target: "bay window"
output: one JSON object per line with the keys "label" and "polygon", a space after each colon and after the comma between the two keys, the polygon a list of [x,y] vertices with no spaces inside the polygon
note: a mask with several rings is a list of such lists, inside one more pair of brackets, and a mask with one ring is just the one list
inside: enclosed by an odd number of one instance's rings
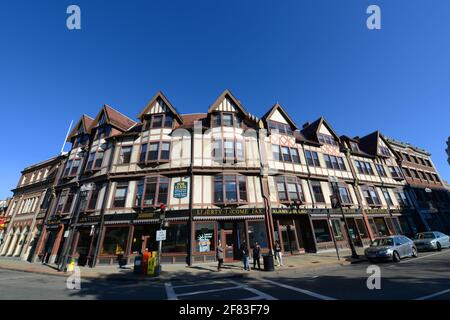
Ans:
{"label": "bay window", "polygon": [[92,191],[90,193],[87,208],[88,211],[92,211],[96,209],[97,200],[98,200],[99,191],[100,187],[96,185]]}
{"label": "bay window", "polygon": [[281,123],[272,121],[268,121],[268,127],[270,131],[270,132],[288,135],[293,135],[293,132],[290,126],[286,124]]}
{"label": "bay window", "polygon": [[[155,207],[161,204],[167,205],[168,194],[169,184],[170,179],[165,177],[160,177],[147,177],[145,181],[145,186],[144,184],[140,185],[138,182],[138,193],[140,188],[144,188],[142,192],[143,192],[143,198],[142,207]],[[138,195],[135,201],[139,201]]]}
{"label": "bay window", "polygon": [[158,142],[151,142],[147,144],[142,144],[140,154],[139,160],[141,164],[152,162],[168,162],[170,159],[170,155],[171,143],[166,141],[160,141]]}
{"label": "bay window", "polygon": [[317,203],[325,203],[325,199],[322,190],[321,183],[318,181],[311,181],[311,185],[313,192],[314,198]]}
{"label": "bay window", "polygon": [[222,175],[214,177],[214,202],[228,204],[247,203],[247,191],[246,178],[245,176],[231,175]]}
{"label": "bay window", "polygon": [[173,124],[173,119],[172,115],[168,114],[155,114],[150,116],[145,120],[144,131],[148,131],[150,129],[171,128],[172,128]]}
{"label": "bay window", "polygon": [[127,182],[125,183],[118,183],[116,187],[115,192],[113,203],[113,207],[118,208],[124,208],[126,203],[126,198],[128,190],[128,184]]}
{"label": "bay window", "polygon": [[389,192],[387,188],[381,188],[382,192],[387,204],[390,206],[393,206],[393,202],[390,196]]}
{"label": "bay window", "polygon": [[276,144],[272,144],[272,150],[273,158],[275,161],[279,161],[288,162],[299,164],[300,163],[300,159],[298,151],[298,150],[299,149],[290,147],[277,145]]}
{"label": "bay window", "polygon": [[244,161],[244,144],[242,140],[233,140],[227,139],[223,140],[217,139],[219,140],[213,140],[212,145],[213,150],[212,151],[212,156],[214,160],[219,162],[230,161]]}
{"label": "bay window", "polygon": [[381,203],[379,199],[375,189],[372,187],[363,187],[362,190],[364,197],[365,198],[368,205],[373,206],[377,206],[381,205]]}
{"label": "bay window", "polygon": [[319,158],[317,152],[308,150],[305,151],[305,152],[307,163],[310,166],[320,167],[320,163]]}
{"label": "bay window", "polygon": [[242,119],[240,119],[238,115],[233,113],[227,112],[218,112],[211,115],[211,126],[214,127],[234,127],[241,128],[243,123]]}
{"label": "bay window", "polygon": [[[65,171],[64,172],[63,177],[65,177],[69,176],[70,171],[73,161],[74,160],[68,160],[67,164],[66,165]],[[25,179],[24,180],[25,182]]]}
{"label": "bay window", "polygon": [[70,172],[70,176],[75,176],[78,172],[78,171],[80,164],[81,161],[79,159],[75,159],[73,162]]}
{"label": "bay window", "polygon": [[276,184],[278,192],[279,200],[282,202],[290,202],[299,201],[304,202],[305,200],[301,182],[298,178],[294,177],[286,177],[280,176],[282,177],[276,177]]}
{"label": "bay window", "polygon": [[129,164],[131,160],[132,146],[123,146],[121,147],[120,156],[120,164]]}

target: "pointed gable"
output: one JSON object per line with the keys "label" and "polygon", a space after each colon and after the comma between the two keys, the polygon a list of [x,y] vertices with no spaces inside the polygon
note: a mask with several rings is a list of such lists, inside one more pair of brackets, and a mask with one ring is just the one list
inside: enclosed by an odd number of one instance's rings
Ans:
{"label": "pointed gable", "polygon": [[332,136],[338,142],[340,142],[340,138],[326,120],[322,117],[310,124],[308,123],[304,125],[302,130],[301,131],[302,133],[307,139],[312,140],[316,142],[320,142],[319,141],[318,135],[321,134]]}
{"label": "pointed gable", "polygon": [[142,121],[143,121],[145,115],[150,114],[165,113],[169,113],[177,120],[180,125],[184,122],[182,118],[177,111],[170,102],[164,95],[160,90],[155,95],[147,104],[142,111],[137,117]]}
{"label": "pointed gable", "polygon": [[285,124],[290,125],[292,130],[294,131],[299,128],[298,127],[279,103],[276,103],[262,118],[263,122],[267,127],[267,121],[273,121]]}
{"label": "pointed gable", "polygon": [[90,117],[86,115],[82,115],[82,116],[79,120],[76,125],[72,130],[67,139],[67,142],[70,142],[72,139],[80,134],[89,134],[93,126],[94,121],[95,120]]}
{"label": "pointed gable", "polygon": [[232,94],[229,90],[225,90],[216,100],[211,106],[208,111],[208,113],[210,113],[216,111],[235,112],[239,112],[243,114],[244,116],[248,116],[248,113],[241,104]]}
{"label": "pointed gable", "polygon": [[359,148],[370,155],[375,156],[378,154],[378,149],[379,131],[376,131],[363,137],[359,139]]}
{"label": "pointed gable", "polygon": [[94,122],[93,127],[97,127],[101,125],[106,123],[112,126],[121,131],[125,131],[136,125],[136,123],[128,117],[111,107],[105,104],[97,116]]}

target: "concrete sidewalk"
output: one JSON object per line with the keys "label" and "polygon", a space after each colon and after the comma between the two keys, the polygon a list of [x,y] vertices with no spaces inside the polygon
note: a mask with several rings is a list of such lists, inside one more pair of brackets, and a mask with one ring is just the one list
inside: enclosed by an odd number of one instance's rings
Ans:
{"label": "concrete sidewalk", "polygon": [[[253,276],[269,274],[263,271],[253,270],[250,272],[244,270],[241,262],[234,263],[225,263],[221,272],[217,272],[217,263],[208,263],[196,264],[190,267],[183,264],[173,265],[171,264],[163,265],[161,276],[157,278],[133,274],[133,265],[129,265],[122,268],[116,265],[112,266],[97,266],[94,268],[84,267],[80,267],[81,277],[85,279],[100,279],[105,278],[115,280],[128,280],[132,279],[155,280],[181,279],[189,277],[199,278],[219,278],[233,276],[243,276],[251,274]],[[279,267],[275,266],[275,271],[269,273],[273,275],[280,274],[287,270],[302,272],[313,272],[320,269],[331,268],[348,265],[360,261],[354,261],[350,256],[350,251],[346,250],[341,250],[341,260],[338,260],[334,251],[315,254],[306,254],[284,257],[284,266]],[[55,266],[48,265],[44,265],[40,263],[31,263],[12,258],[0,257],[0,269],[19,271],[57,276],[68,277],[70,273],[59,272]],[[358,250],[358,254],[362,254],[362,250]],[[261,266],[263,269],[263,262],[261,258]]]}

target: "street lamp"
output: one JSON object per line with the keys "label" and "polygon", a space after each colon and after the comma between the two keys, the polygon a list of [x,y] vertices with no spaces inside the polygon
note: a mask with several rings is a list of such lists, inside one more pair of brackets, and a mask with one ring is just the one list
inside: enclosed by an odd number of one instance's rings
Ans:
{"label": "street lamp", "polygon": [[67,263],[68,259],[71,259],[71,253],[70,255],[73,240],[76,232],[76,226],[78,222],[81,209],[82,209],[82,203],[85,199],[89,192],[95,188],[93,183],[88,184],[84,184],[80,187],[79,198],[77,201],[76,212],[74,223],[72,224],[72,221],[70,221],[69,228],[70,230],[70,225],[72,225],[72,230],[69,231],[69,235],[67,243],[63,251],[64,253],[59,266],[58,269],[60,271],[64,270],[65,272],[67,269]]}
{"label": "street lamp", "polygon": [[339,208],[341,212],[349,244],[352,254],[352,258],[356,259],[360,259],[356,251],[347,223],[345,215],[340,196],[338,183],[339,181],[338,177],[330,176],[328,180],[330,183],[332,187],[333,191],[333,195],[331,195],[331,198],[332,208]]}

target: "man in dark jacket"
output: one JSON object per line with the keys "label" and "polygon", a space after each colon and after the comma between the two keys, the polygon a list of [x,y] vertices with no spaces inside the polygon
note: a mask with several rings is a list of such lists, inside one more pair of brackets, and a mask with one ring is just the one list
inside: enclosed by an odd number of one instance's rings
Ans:
{"label": "man in dark jacket", "polygon": [[240,249],[242,256],[243,263],[244,267],[244,270],[250,271],[249,258],[249,254],[248,247],[246,241],[244,241],[241,246]]}
{"label": "man in dark jacket", "polygon": [[255,244],[253,250],[253,269],[256,269],[256,264],[258,264],[258,269],[261,270],[260,262],[261,252],[261,248],[258,242],[255,242]]}

